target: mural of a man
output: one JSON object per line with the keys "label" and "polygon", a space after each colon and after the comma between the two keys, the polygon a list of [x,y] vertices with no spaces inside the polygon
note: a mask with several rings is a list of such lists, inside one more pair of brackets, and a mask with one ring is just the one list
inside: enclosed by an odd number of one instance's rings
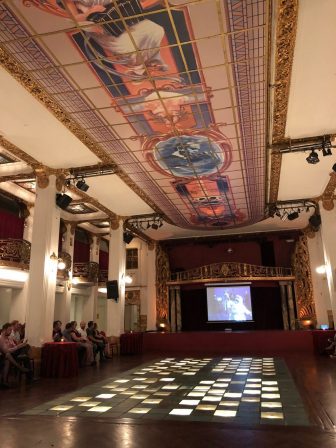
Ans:
{"label": "mural of a man", "polygon": [[[89,38],[99,44],[105,54],[98,54],[102,59],[106,58],[110,61],[127,67],[127,74],[135,79],[144,76],[146,72],[146,67],[154,67],[159,70],[164,71],[168,68],[161,58],[160,49],[161,42],[164,36],[164,28],[156,23],[144,17],[137,17],[147,7],[155,5],[156,1],[140,0],[57,0],[58,6],[64,8],[69,17],[74,19],[79,25],[97,24],[84,29]],[[95,59],[95,55],[88,45],[88,52],[92,52],[91,58]],[[127,24],[128,32],[125,26],[125,19]]]}

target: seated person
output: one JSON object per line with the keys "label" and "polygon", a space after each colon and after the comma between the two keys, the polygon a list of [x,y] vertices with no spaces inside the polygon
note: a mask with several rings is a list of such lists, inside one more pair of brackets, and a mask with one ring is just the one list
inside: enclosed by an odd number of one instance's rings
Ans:
{"label": "seated person", "polygon": [[[5,360],[4,375],[4,383],[6,384],[7,377],[10,364],[14,365],[17,368],[22,372],[27,374],[27,378],[31,380],[33,376],[33,373],[31,369],[30,360],[26,353],[28,345],[26,340],[16,345],[10,338],[12,327],[10,323],[7,323],[3,325],[0,337],[0,353],[4,354]],[[18,362],[18,360],[22,362],[23,366]]]}
{"label": "seated person", "polygon": [[329,356],[333,358],[336,357],[336,332],[333,338],[334,339],[330,339],[329,337],[328,341],[329,345],[325,348],[325,351],[329,353]]}
{"label": "seated person", "polygon": [[87,340],[86,323],[85,321],[81,321],[80,323],[80,327],[78,330],[77,328],[78,334],[79,332],[82,338]]}
{"label": "seated person", "polygon": [[16,345],[22,342],[20,330],[21,330],[21,325],[18,320],[11,321],[12,331],[9,337]]}
{"label": "seated person", "polygon": [[97,323],[94,323],[94,327],[95,335],[96,339],[98,339],[104,342],[104,353],[106,358],[109,358],[110,356],[109,350],[109,346],[107,338],[105,333],[98,330],[98,327]]}
{"label": "seated person", "polygon": [[83,359],[85,355],[86,350],[85,347],[81,346],[78,342],[73,340],[73,336],[72,338],[74,332],[73,325],[70,321],[69,323],[67,323],[64,330],[63,330],[62,334],[64,341],[69,342],[76,343],[78,352],[79,360]]}
{"label": "seated person", "polygon": [[62,322],[58,320],[57,320],[53,322],[53,330],[52,335],[54,343],[55,342],[61,342],[62,339],[62,337],[63,339],[61,325],[62,327]]}
{"label": "seated person", "polygon": [[77,324],[76,320],[71,322],[72,326],[71,337],[73,342],[75,342],[85,349],[86,354],[85,359],[85,364],[88,365],[94,365],[95,363],[94,358],[93,347],[92,343],[85,338],[83,338],[79,332],[77,330]]}
{"label": "seated person", "polygon": [[100,339],[96,338],[96,332],[94,328],[94,324],[93,320],[88,322],[88,327],[86,331],[87,333],[88,340],[93,344],[95,356],[99,351],[100,356],[100,360],[103,361],[105,357],[104,356],[104,346],[105,348],[104,342]]}

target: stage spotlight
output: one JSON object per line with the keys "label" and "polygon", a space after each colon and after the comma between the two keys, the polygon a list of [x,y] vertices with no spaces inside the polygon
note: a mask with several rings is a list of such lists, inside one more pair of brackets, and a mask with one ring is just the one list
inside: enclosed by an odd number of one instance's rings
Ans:
{"label": "stage spotlight", "polygon": [[316,164],[320,162],[319,157],[316,151],[314,150],[312,150],[308,157],[307,156],[306,161],[310,164]]}
{"label": "stage spotlight", "polygon": [[284,212],[283,216],[282,214],[280,218],[283,222],[284,221],[286,220],[288,216],[287,212]]}
{"label": "stage spotlight", "polygon": [[332,166],[332,169],[335,173],[336,171],[336,163]]}
{"label": "stage spotlight", "polygon": [[153,228],[151,229],[157,230],[159,226],[158,225],[158,224],[154,222],[155,223],[152,223],[151,227]]}
{"label": "stage spotlight", "polygon": [[327,156],[333,155],[332,154],[331,148],[329,144],[323,143],[322,149],[322,153],[324,157]]}
{"label": "stage spotlight", "polygon": [[69,195],[65,194],[56,194],[56,205],[62,209],[64,210],[69,206],[72,201],[72,199]]}
{"label": "stage spotlight", "polygon": [[288,220],[292,221],[293,220],[297,219],[299,216],[299,212],[297,211],[295,211],[287,215]]}
{"label": "stage spotlight", "polygon": [[163,225],[163,222],[161,221],[160,220],[159,227],[160,229]]}
{"label": "stage spotlight", "polygon": [[87,185],[84,179],[79,180],[76,184],[76,188],[77,188],[82,191],[86,192],[89,188],[89,187],[88,183]]}

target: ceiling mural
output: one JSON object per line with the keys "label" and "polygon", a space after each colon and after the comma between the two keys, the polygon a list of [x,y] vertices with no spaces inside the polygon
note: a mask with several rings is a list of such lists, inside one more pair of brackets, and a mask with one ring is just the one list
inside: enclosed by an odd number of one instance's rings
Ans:
{"label": "ceiling mural", "polygon": [[90,135],[118,165],[157,205],[174,224],[187,228],[225,228],[254,223],[264,218],[266,160],[265,156],[267,64],[267,46],[269,6],[268,0],[197,0],[13,0],[0,4],[0,43],[24,68]]}

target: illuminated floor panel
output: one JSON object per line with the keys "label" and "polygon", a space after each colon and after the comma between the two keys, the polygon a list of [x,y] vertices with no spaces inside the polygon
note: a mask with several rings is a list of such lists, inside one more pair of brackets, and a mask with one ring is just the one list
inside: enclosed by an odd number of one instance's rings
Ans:
{"label": "illuminated floor panel", "polygon": [[309,426],[309,422],[301,399],[284,361],[278,358],[236,358],[186,358],[182,359],[166,358],[150,364],[143,365],[122,374],[122,378],[109,378],[24,412],[27,415],[49,415],[128,419],[169,419],[206,421],[238,423],[240,425],[256,425],[260,424]]}

